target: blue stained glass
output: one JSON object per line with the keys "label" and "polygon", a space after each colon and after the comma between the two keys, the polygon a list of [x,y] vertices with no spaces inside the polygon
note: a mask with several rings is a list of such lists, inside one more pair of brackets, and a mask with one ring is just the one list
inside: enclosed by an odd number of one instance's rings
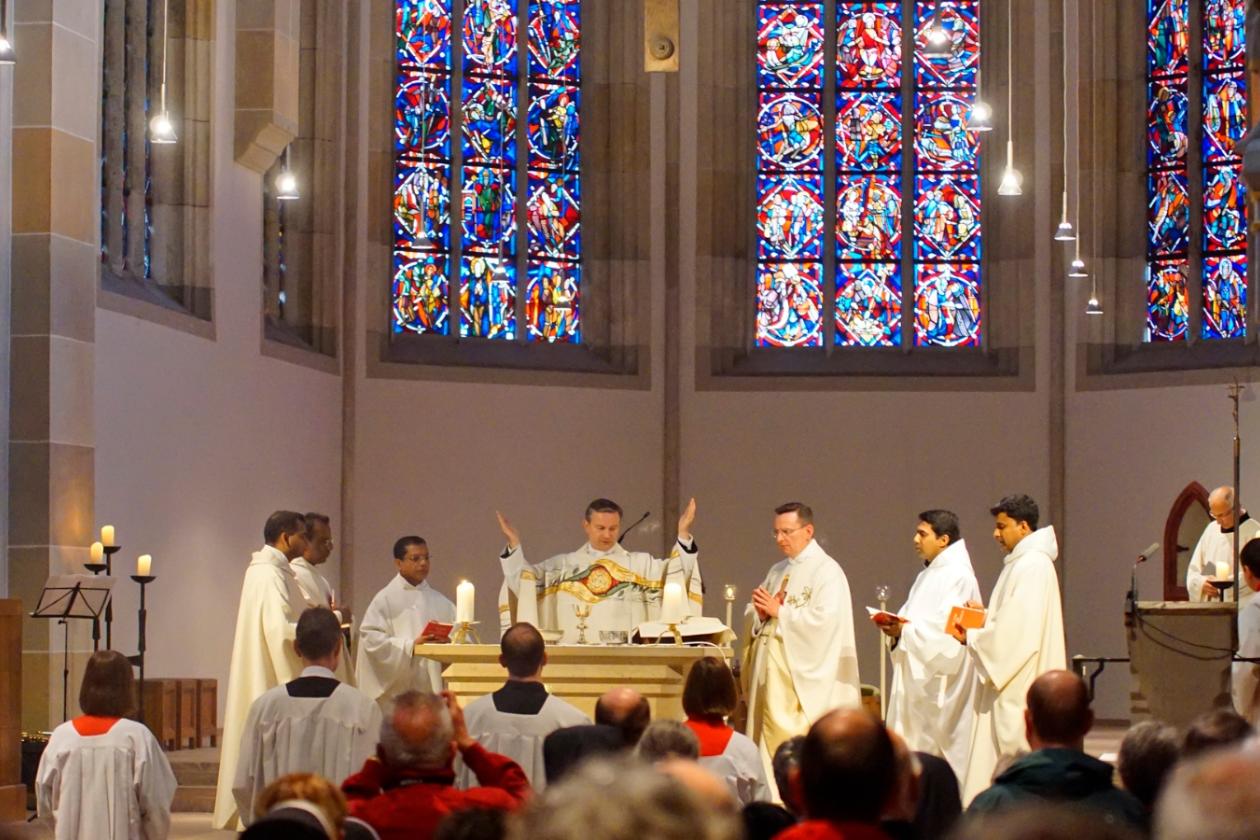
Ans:
{"label": "blue stained glass", "polygon": [[580,89],[574,86],[548,85],[531,85],[528,115],[528,136],[531,155],[530,167],[576,171],[581,167],[578,149],[580,97]]}
{"label": "blue stained glass", "polygon": [[449,246],[449,187],[445,165],[416,166],[399,163],[395,175],[394,219],[395,247],[399,249],[424,250],[435,248],[444,249]]}
{"label": "blue stained glass", "polygon": [[515,209],[515,170],[492,167],[464,167],[462,200],[463,242],[466,251],[494,255],[515,253],[516,214]]}
{"label": "blue stained glass", "polygon": [[757,47],[758,85],[765,88],[816,88],[820,86],[824,39],[821,19],[822,3],[786,4],[770,4],[759,5]]}
{"label": "blue stained glass", "polygon": [[1150,263],[1147,268],[1147,283],[1148,291],[1147,306],[1146,341],[1182,341],[1187,335],[1189,303],[1187,285],[1187,267],[1184,260]]}
{"label": "blue stained glass", "polygon": [[576,80],[580,74],[580,0],[529,0],[529,72],[532,77]]}
{"label": "blue stained glass", "polygon": [[916,106],[915,148],[918,169],[941,171],[976,170],[979,151],[977,135],[966,128],[970,107],[970,97],[951,93],[920,93],[915,96]]}
{"label": "blue stained glass", "polygon": [[517,0],[467,0],[463,16],[464,73],[504,73],[515,75],[514,70],[517,45]]}
{"label": "blue stained glass", "polygon": [[819,347],[823,346],[822,323],[821,265],[817,263],[759,263],[757,271],[757,288],[756,345],[763,347]]}
{"label": "blue stained glass", "polygon": [[897,259],[900,254],[901,232],[900,175],[872,175],[842,176],[837,189],[837,256],[841,259]]}
{"label": "blue stained glass", "polygon": [[[979,23],[976,0],[917,0],[915,7],[915,82],[921,88],[975,87],[980,52]],[[939,22],[949,36],[951,49],[948,55],[938,56],[927,55],[924,50],[927,45],[927,32],[939,5]]]}
{"label": "blue stained glass", "polygon": [[759,120],[758,165],[760,169],[805,170],[820,171],[823,136],[819,92],[790,93],[761,93],[760,98]]}
{"label": "blue stained glass", "polygon": [[1188,134],[1187,101],[1184,85],[1170,84],[1163,82],[1152,82],[1148,84],[1147,135],[1147,165],[1152,168],[1178,167],[1184,160],[1189,145]]}
{"label": "blue stained glass", "polygon": [[426,65],[446,68],[450,67],[450,55],[451,5],[450,0],[397,0],[395,30],[398,41],[398,60],[401,65]]}
{"label": "blue stained glass", "polygon": [[554,343],[580,343],[580,266],[572,263],[545,261],[530,265],[525,305],[527,331],[533,339]]}
{"label": "blue stained glass", "polygon": [[580,201],[579,182],[576,176],[531,172],[529,176],[529,207],[528,211],[529,253],[534,256],[575,259],[581,254],[580,222]]}
{"label": "blue stained glass", "polygon": [[1234,145],[1248,131],[1245,72],[1239,72],[1229,75],[1206,76],[1203,83],[1203,143],[1202,154],[1206,161],[1241,158]]}
{"label": "blue stained glass", "polygon": [[822,257],[822,237],[824,214],[821,177],[811,175],[770,177],[759,175],[757,181],[757,192],[760,197],[757,212],[758,238],[758,258],[817,259]]}
{"label": "blue stained glass", "polygon": [[975,346],[979,344],[981,316],[979,268],[976,264],[937,263],[916,265],[915,308],[915,343],[919,346],[941,346],[946,347]]}
{"label": "blue stained glass", "polygon": [[1228,68],[1242,68],[1245,62],[1246,0],[1205,0],[1202,27],[1204,35],[1204,66],[1207,71],[1212,72]]}
{"label": "blue stained glass", "polygon": [[1186,175],[1180,172],[1156,172],[1148,176],[1148,247],[1151,254],[1174,254],[1184,252],[1188,245],[1190,210]]}
{"label": "blue stained glass", "polygon": [[836,343],[860,347],[899,346],[901,342],[901,292],[900,269],[897,263],[841,263],[837,265],[836,295],[835,306]]}
{"label": "blue stained glass", "polygon": [[516,153],[516,84],[508,80],[477,78],[467,78],[463,84],[462,128],[464,161],[469,163],[482,162],[510,168],[515,167]]}
{"label": "blue stained glass", "polygon": [[865,92],[857,93],[842,91],[837,94],[836,130],[837,134],[836,152],[838,170],[900,170],[902,161],[901,118],[900,93]]}
{"label": "blue stained glass", "polygon": [[1154,77],[1185,75],[1188,71],[1189,37],[1189,0],[1148,0],[1147,7],[1148,12],[1147,61],[1148,72]]}
{"label": "blue stained glass", "polygon": [[837,85],[842,88],[874,88],[893,91],[899,90],[901,84],[902,52],[901,3],[897,0],[883,2],[843,3],[837,4]]}
{"label": "blue stained glass", "polygon": [[510,340],[515,337],[516,321],[515,311],[516,283],[516,267],[513,260],[482,256],[464,256],[462,262],[460,299],[461,305],[460,336]]}
{"label": "blue stained glass", "polygon": [[1246,334],[1247,288],[1247,257],[1240,255],[1204,258],[1203,317],[1201,333],[1204,339],[1220,339],[1243,338]]}
{"label": "blue stained glass", "polygon": [[445,254],[409,254],[400,251],[395,253],[395,271],[392,291],[394,332],[429,333],[447,336],[449,329],[447,258]]}
{"label": "blue stained glass", "polygon": [[1203,247],[1205,251],[1246,249],[1246,221],[1247,209],[1244,185],[1237,165],[1205,169],[1205,186],[1203,198]]}
{"label": "blue stained glass", "polygon": [[977,176],[961,176],[929,177],[920,175],[915,177],[916,204],[915,209],[916,259],[958,259],[977,262],[980,257],[980,240],[979,231],[980,203]]}
{"label": "blue stained glass", "polygon": [[405,157],[424,156],[431,159],[448,159],[450,154],[449,77],[409,71],[401,74],[395,98],[395,153]]}

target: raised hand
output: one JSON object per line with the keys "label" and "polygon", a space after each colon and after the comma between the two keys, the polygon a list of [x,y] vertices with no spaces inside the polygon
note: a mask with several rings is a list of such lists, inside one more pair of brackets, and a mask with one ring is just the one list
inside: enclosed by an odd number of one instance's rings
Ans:
{"label": "raised hand", "polygon": [[499,526],[507,541],[508,550],[513,550],[520,545],[520,538],[519,533],[503,515],[499,511],[495,511]]}
{"label": "raised hand", "polygon": [[476,743],[470,735],[466,725],[463,712],[454,693],[450,691],[444,691],[440,694],[446,701],[451,718],[454,734],[454,740],[458,748],[463,749]]}
{"label": "raised hand", "polygon": [[689,540],[691,536],[691,527],[694,522],[696,513],[696,502],[694,497],[692,497],[679,519],[678,524],[678,536],[680,540]]}

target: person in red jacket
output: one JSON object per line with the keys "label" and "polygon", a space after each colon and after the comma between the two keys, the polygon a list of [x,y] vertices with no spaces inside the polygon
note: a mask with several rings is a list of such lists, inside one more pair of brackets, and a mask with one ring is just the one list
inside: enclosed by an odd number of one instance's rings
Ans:
{"label": "person in red jacket", "polygon": [[[369,758],[361,770],[344,781],[341,787],[348,800],[351,815],[371,825],[383,840],[430,838],[441,820],[452,812],[470,808],[498,808],[512,811],[526,801],[532,790],[522,768],[508,757],[484,750],[468,733],[460,706],[450,691],[439,695],[411,690],[396,697],[382,725],[377,757]],[[482,786],[465,790],[456,790],[453,763],[457,751]]]}

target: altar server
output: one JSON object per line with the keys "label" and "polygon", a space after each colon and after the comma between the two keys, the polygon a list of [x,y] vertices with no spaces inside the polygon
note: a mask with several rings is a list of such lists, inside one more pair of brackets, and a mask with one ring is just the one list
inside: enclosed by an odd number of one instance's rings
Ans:
{"label": "altar server", "polygon": [[682,705],[687,717],[685,724],[697,737],[699,744],[699,764],[723,779],[741,804],[772,799],[767,773],[756,745],[744,734],[734,730],[726,721],[737,706],[737,687],[730,669],[722,658],[707,656],[695,662],[688,673],[684,686]]}
{"label": "altar server", "polygon": [[507,544],[500,558],[505,580],[500,607],[504,630],[512,621],[511,599],[516,600],[515,621],[525,621],[538,627],[563,631],[563,642],[575,643],[579,635],[576,608],[589,606],[590,614],[586,619],[588,640],[600,641],[600,631],[620,631],[628,633],[641,623],[659,618],[665,581],[680,581],[686,594],[686,611],[689,616],[702,614],[702,583],[698,564],[698,550],[691,533],[697,506],[693,497],[679,519],[676,545],[667,559],[656,559],[646,552],[629,552],[618,543],[623,514],[621,507],[609,499],[596,499],[587,506],[582,525],[588,542],[576,551],[554,556],[539,565],[527,562],[518,531],[500,514],[496,514]]}
{"label": "altar server", "polygon": [[255,821],[254,805],[261,790],[288,773],[315,773],[327,779],[341,780],[358,770],[375,751],[382,717],[379,705],[356,689],[337,680],[335,673],[342,650],[341,626],[334,614],[325,606],[305,609],[297,624],[295,646],[305,667],[298,678],[268,691],[252,704],[243,734],[234,788],[234,792],[243,823],[247,826]]}
{"label": "altar server", "polygon": [[[1260,662],[1233,662],[1232,667],[1231,691],[1235,710],[1254,727],[1260,726]],[[1260,657],[1260,599],[1252,598],[1240,607],[1237,618],[1238,628],[1238,656],[1246,658]],[[1254,591],[1260,582],[1260,539],[1253,539],[1243,546],[1240,559],[1242,577]]]}
{"label": "altar server", "polygon": [[293,646],[297,620],[306,603],[289,562],[304,552],[306,545],[306,524],[301,514],[290,511],[277,511],[269,517],[264,528],[265,545],[254,554],[246,570],[239,608],[228,680],[221,755],[213,821],[214,828],[231,829],[237,827],[238,815],[232,789],[243,728],[251,703],[266,691],[294,679],[302,668]]}
{"label": "altar server", "polygon": [[805,734],[814,721],[833,709],[859,707],[861,700],[850,591],[844,571],[815,541],[812,509],[797,501],[776,507],[773,536],[785,558],[771,567],[762,584],[753,591],[745,616],[751,642],[746,648],[743,672],[748,680],[748,707],[747,734],[757,744],[768,779],[773,777],[772,759],[778,746],[792,736]]}
{"label": "altar server", "polygon": [[962,792],[964,805],[989,786],[998,760],[1028,750],[1024,712],[1027,691],[1036,678],[1047,671],[1065,669],[1067,662],[1059,585],[1054,564],[1058,554],[1057,543],[1052,525],[1038,529],[1039,511],[1035,501],[1023,494],[1005,497],[989,511],[995,518],[994,538],[1008,554],[992,594],[984,626],[965,630],[964,640],[979,678],[973,703],[974,723]]}
{"label": "altar server", "polygon": [[170,830],[170,810],[176,787],[174,774],[156,739],[146,726],[126,717],[135,713],[135,683],[130,662],[118,651],[93,652],[86,667],[78,701],[84,714],[55,728],[42,754],[34,783],[39,817],[51,822],[56,840],[165,840]]}
{"label": "altar server", "polygon": [[443,686],[440,663],[413,655],[415,645],[424,642],[437,642],[439,638],[422,635],[429,621],[454,623],[455,605],[426,581],[431,567],[429,547],[422,537],[406,536],[396,541],[393,552],[398,573],[371,601],[360,623],[356,671],[359,687],[366,695],[385,705],[392,697],[407,691],[439,692]]}
{"label": "altar server", "polygon": [[[1213,579],[1232,580],[1234,571],[1232,559],[1234,552],[1234,489],[1224,485],[1215,489],[1209,496],[1209,512],[1213,521],[1208,524],[1195,547],[1187,568],[1186,587],[1190,601],[1216,600],[1220,593],[1209,581]],[[1239,550],[1251,540],[1260,535],[1260,523],[1250,517],[1246,510],[1240,508],[1238,541]],[[1246,602],[1254,591],[1240,574],[1241,601]],[[1225,600],[1234,600],[1233,590],[1226,590]]]}
{"label": "altar server", "polygon": [[[340,624],[348,626],[352,619],[349,607],[338,605],[332,588],[319,569],[329,559],[333,546],[330,518],[323,514],[308,511],[304,516],[307,526],[307,546],[302,556],[293,559],[290,564],[294,572],[307,607],[324,607],[332,610]],[[335,669],[337,679],[350,685],[355,684],[349,656],[344,649]]]}
{"label": "altar server", "polygon": [[944,510],[931,510],[920,513],[912,542],[925,567],[919,573],[898,615],[908,621],[875,622],[892,641],[892,679],[887,708],[887,726],[902,736],[911,751],[924,752],[947,759],[957,776],[963,776],[970,742],[975,671],[966,652],[945,629],[952,607],[981,600],[981,593],[955,513]]}

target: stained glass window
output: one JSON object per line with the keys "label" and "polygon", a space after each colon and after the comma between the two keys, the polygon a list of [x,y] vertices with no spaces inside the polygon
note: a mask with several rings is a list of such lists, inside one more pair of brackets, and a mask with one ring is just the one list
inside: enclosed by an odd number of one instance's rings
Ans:
{"label": "stained glass window", "polygon": [[[1247,208],[1240,159],[1233,146],[1246,130],[1245,0],[1201,0],[1201,44],[1191,44],[1191,0],[1147,0],[1147,308],[1145,339],[1152,342],[1177,342],[1188,338],[1191,312],[1190,276],[1193,269],[1201,280],[1201,339],[1240,338],[1246,336],[1247,275],[1246,242]],[[1197,71],[1199,92],[1198,115],[1191,114],[1190,93],[1192,70]],[[1200,183],[1191,184],[1190,156],[1199,152]],[[1196,238],[1192,231],[1192,206],[1199,204],[1202,229]],[[1202,136],[1196,151],[1193,133]]]}
{"label": "stained glass window", "polygon": [[[836,347],[971,346],[979,344],[981,319],[979,143],[965,125],[976,90],[979,53],[979,0],[833,0],[827,3],[796,0],[760,0],[757,10],[758,149],[756,345],[822,347],[830,325]],[[934,14],[952,43],[948,56],[925,55],[926,33]],[[835,14],[835,61],[830,68],[823,62],[824,18],[829,11]],[[834,111],[824,111],[824,88],[834,89]],[[912,307],[913,330],[903,330],[903,306]],[[834,182],[825,185],[824,161],[834,161]],[[834,234],[834,253],[823,253],[828,225]],[[902,288],[906,277],[914,279],[911,295]]]}
{"label": "stained glass window", "polygon": [[[395,129],[393,331],[457,336],[464,338],[579,343],[579,295],[581,278],[579,117],[580,97],[580,0],[465,0],[455,9],[452,0],[396,0],[397,70]],[[527,182],[523,225],[517,199],[521,170]],[[528,275],[524,298],[520,299],[518,273]],[[526,102],[525,132],[518,126],[522,101]],[[518,309],[525,329],[518,326]]]}

